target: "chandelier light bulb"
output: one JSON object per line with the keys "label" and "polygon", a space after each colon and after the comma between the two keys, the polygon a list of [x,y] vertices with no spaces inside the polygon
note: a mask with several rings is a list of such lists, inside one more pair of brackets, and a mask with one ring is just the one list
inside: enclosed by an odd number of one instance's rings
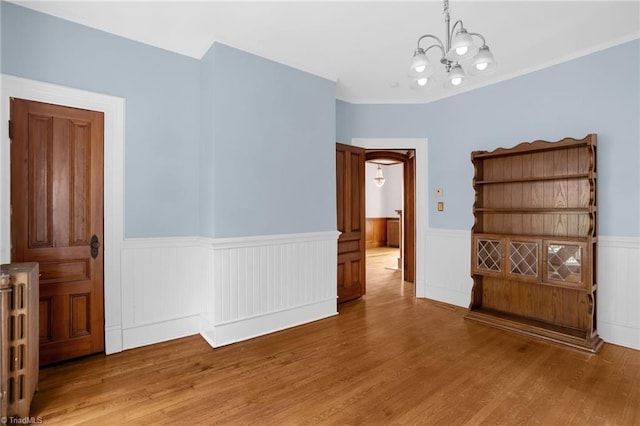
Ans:
{"label": "chandelier light bulb", "polygon": [[426,77],[430,76],[432,74],[433,70],[427,57],[424,50],[421,48],[417,48],[414,53],[411,64],[411,70],[410,75],[415,78]]}
{"label": "chandelier light bulb", "polygon": [[463,69],[460,65],[456,63],[449,71],[448,80],[445,84],[445,87],[455,87],[459,86],[463,83],[466,76]]}
{"label": "chandelier light bulb", "polygon": [[462,57],[463,56],[466,54],[469,48],[468,46],[460,46],[455,49],[457,55]]}
{"label": "chandelier light bulb", "polygon": [[465,28],[460,28],[453,39],[451,43],[451,47],[449,51],[446,56],[450,60],[454,61],[467,58],[475,54],[478,48],[473,42],[472,36],[467,32]]}
{"label": "chandelier light bulb", "polygon": [[417,80],[417,84],[420,86],[425,86],[427,84],[428,80],[426,77],[422,77],[424,78],[420,78]]}
{"label": "chandelier light bulb", "polygon": [[483,74],[490,74],[496,67],[495,61],[491,52],[488,46],[484,45],[479,49],[479,51],[473,59],[471,64],[470,73],[474,75]]}

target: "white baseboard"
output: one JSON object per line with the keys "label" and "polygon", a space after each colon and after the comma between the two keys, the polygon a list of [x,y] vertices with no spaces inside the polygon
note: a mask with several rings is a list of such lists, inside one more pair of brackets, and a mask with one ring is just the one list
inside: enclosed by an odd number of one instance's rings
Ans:
{"label": "white baseboard", "polygon": [[120,324],[111,325],[105,326],[105,352],[107,355],[123,351],[122,338],[122,325]]}
{"label": "white baseboard", "polygon": [[214,324],[209,320],[203,318],[200,334],[212,347],[219,347],[271,333],[337,315],[337,300],[333,298],[311,304],[269,313],[219,324]]}
{"label": "white baseboard", "polygon": [[470,301],[470,294],[464,293],[459,291],[441,287],[433,286],[427,286],[426,289],[425,298],[434,300],[457,306],[465,308],[468,308]]}
{"label": "white baseboard", "polygon": [[598,333],[605,342],[638,350],[640,350],[640,327],[627,326],[622,324],[613,324],[606,321],[598,320],[597,326],[598,328]]}
{"label": "white baseboard", "polygon": [[124,329],[122,331],[123,350],[149,345],[192,335],[197,334],[199,330],[200,322],[199,314],[187,317],[175,319]]}

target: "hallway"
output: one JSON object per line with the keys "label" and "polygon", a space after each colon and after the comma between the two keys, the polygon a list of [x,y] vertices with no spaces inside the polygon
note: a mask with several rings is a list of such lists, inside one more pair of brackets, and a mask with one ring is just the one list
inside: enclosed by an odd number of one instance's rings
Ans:
{"label": "hallway", "polygon": [[[399,252],[399,248],[389,247],[378,247],[366,249],[366,281],[367,285],[365,297],[371,298],[372,297],[405,296],[403,295],[414,296],[414,283],[402,282],[402,271],[397,268]],[[393,290],[390,294],[389,290]]]}

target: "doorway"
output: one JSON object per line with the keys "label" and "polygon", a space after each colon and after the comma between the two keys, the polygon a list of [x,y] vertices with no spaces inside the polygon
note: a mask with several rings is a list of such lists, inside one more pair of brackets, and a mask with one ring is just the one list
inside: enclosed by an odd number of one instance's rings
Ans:
{"label": "doorway", "polygon": [[[361,147],[336,143],[336,179],[337,223],[340,233],[337,246],[338,251],[337,268],[337,286],[338,304],[359,298],[366,293],[366,266],[365,175],[365,160],[376,160],[402,164],[402,210],[395,210],[399,215],[399,221],[402,231],[396,228],[396,235],[401,234],[398,244],[401,248],[397,269],[402,271],[403,280],[415,284],[416,248],[416,193],[416,164],[414,149],[395,150],[387,149],[367,151]],[[384,182],[383,176],[376,176],[376,182],[380,187]]]}
{"label": "doorway", "polygon": [[[385,148],[381,149],[372,149],[369,155],[363,147],[336,143],[336,152],[337,223],[341,233],[338,242],[337,285],[338,303],[358,298],[366,293],[365,216],[365,163],[368,154],[369,160],[393,159],[403,164],[402,179],[403,183],[402,218],[402,243],[403,251],[401,267],[404,280],[417,284],[416,272],[417,234],[416,217],[421,197],[417,196],[415,188],[419,186],[416,170],[425,171],[424,167],[417,168],[415,148],[397,150]],[[421,296],[416,290],[415,296]]]}
{"label": "doorway", "polygon": [[[105,352],[109,354],[122,351],[124,339],[122,321],[123,303],[121,283],[121,247],[124,236],[124,190],[125,102],[123,98],[6,75],[1,75],[0,121],[5,123],[9,121],[9,101],[11,97],[36,100],[56,104],[62,104],[84,109],[104,112],[104,191],[105,199],[104,222],[104,246],[111,248],[104,253]],[[6,263],[10,262],[10,172],[8,126],[0,126],[0,261]]]}
{"label": "doorway", "polygon": [[396,150],[412,150],[415,154],[413,160],[415,165],[413,178],[410,180],[415,183],[414,191],[413,210],[405,209],[412,212],[415,226],[415,232],[409,235],[414,235],[414,257],[415,261],[413,277],[415,297],[423,298],[427,296],[425,262],[423,258],[426,251],[427,229],[429,219],[428,198],[428,140],[424,138],[354,138],[350,141],[352,146],[367,150],[379,150],[383,151]]}
{"label": "doorway", "polygon": [[373,287],[378,278],[384,278],[381,282],[397,284],[401,293],[413,293],[413,287],[415,264],[415,213],[415,174],[414,151],[410,149],[394,150],[372,149],[366,151],[366,176],[365,180],[366,204],[366,260],[367,276]]}

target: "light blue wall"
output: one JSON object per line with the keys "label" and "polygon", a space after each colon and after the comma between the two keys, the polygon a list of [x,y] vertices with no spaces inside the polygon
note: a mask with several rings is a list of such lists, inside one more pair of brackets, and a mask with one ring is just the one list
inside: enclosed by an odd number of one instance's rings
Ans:
{"label": "light blue wall", "polygon": [[[598,179],[599,235],[640,237],[640,40],[635,40],[587,56],[503,82],[427,104],[417,105],[357,105],[337,101],[337,141],[348,143],[355,137],[378,138],[428,138],[430,228],[471,229],[472,223],[473,191],[472,187],[473,169],[470,162],[470,152],[474,150],[491,150],[497,147],[509,147],[521,142],[540,139],[552,141],[568,137],[581,138],[590,133],[598,133]],[[436,200],[434,194],[436,188],[444,188],[445,213],[435,212]]]}
{"label": "light blue wall", "polygon": [[122,97],[126,103],[125,228],[127,237],[193,236],[231,237],[335,230],[335,83],[220,44],[215,44],[201,61],[108,34],[11,4],[2,2],[2,73]]}
{"label": "light blue wall", "polygon": [[336,229],[335,166],[335,83],[221,44],[215,43],[203,60],[203,80],[206,85],[203,103],[203,123],[212,122],[214,127],[206,129],[206,139],[213,137],[213,151],[203,151],[201,166],[202,186],[201,194],[202,234],[206,236],[225,237],[329,231]]}
{"label": "light blue wall", "polygon": [[[472,174],[468,153],[477,149],[491,149],[537,139],[556,140],[566,136],[581,137],[592,131],[599,135],[599,205],[600,235],[640,236],[640,157],[639,44],[638,40],[524,76],[425,105],[354,105],[334,100],[334,83],[216,43],[202,61],[165,51],[3,2],[0,3],[1,43],[0,68],[3,73],[126,98],[126,133],[125,228],[127,237],[191,236],[196,235],[223,237],[335,230],[335,139],[348,143],[352,137],[425,137],[429,139],[430,227],[468,230],[471,226]],[[434,188],[445,188],[446,213],[435,213]],[[454,117],[468,116],[468,122]]]}
{"label": "light blue wall", "polygon": [[92,29],[2,1],[1,34],[2,73],[126,98],[125,171],[125,232],[127,237],[191,236],[197,234],[199,229],[198,158],[200,135],[200,61]]}
{"label": "light blue wall", "polygon": [[215,58],[213,46],[201,60],[201,93],[200,97],[201,131],[199,166],[199,236],[215,237],[215,210],[214,206],[215,200],[214,194],[215,188],[215,160],[214,156],[215,142],[215,118],[213,113],[215,96],[214,78],[215,68]]}

